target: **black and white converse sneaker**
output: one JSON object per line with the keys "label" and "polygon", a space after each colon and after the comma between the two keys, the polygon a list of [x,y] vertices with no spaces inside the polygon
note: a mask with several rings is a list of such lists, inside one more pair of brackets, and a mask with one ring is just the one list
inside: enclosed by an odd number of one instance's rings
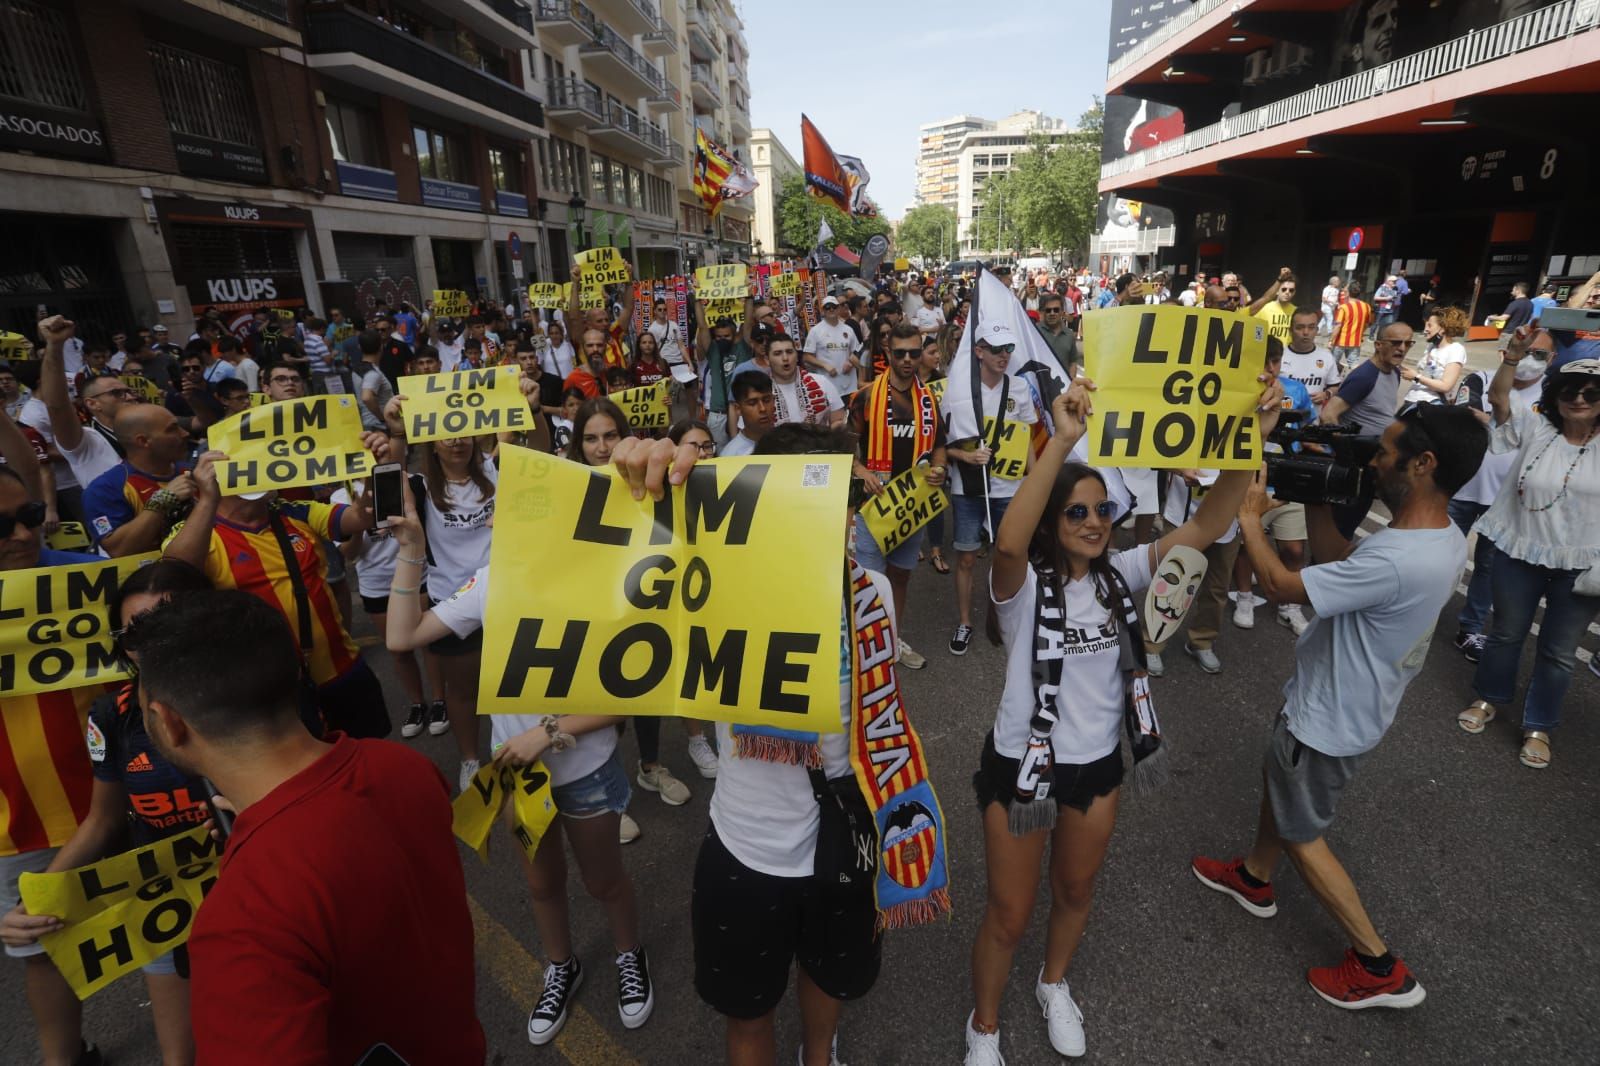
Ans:
{"label": "black and white converse sneaker", "polygon": [[529,1018],[527,1028],[528,1038],[533,1045],[542,1046],[554,1040],[567,1022],[571,1001],[581,984],[583,974],[580,962],[575,955],[564,963],[548,965],[544,972],[544,988]]}
{"label": "black and white converse sneaker", "polygon": [[450,727],[447,710],[446,700],[439,699],[431,702],[428,715],[427,728],[430,735],[436,736],[441,735],[448,731]]}
{"label": "black and white converse sneaker", "polygon": [[401,737],[406,738],[414,738],[422,732],[427,720],[427,713],[425,705],[421,703],[412,703],[407,716],[401,728]]}
{"label": "black and white converse sneaker", "polygon": [[648,1020],[653,1010],[653,987],[650,980],[645,952],[642,946],[631,951],[619,954],[616,958],[618,970],[618,1012],[623,1025],[630,1029],[639,1028]]}

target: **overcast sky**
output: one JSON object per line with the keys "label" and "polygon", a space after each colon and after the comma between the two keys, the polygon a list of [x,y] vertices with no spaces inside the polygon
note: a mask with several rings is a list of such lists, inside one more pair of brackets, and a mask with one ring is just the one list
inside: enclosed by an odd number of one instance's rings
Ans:
{"label": "overcast sky", "polygon": [[965,112],[996,120],[1021,109],[1035,109],[1074,123],[1104,89],[1109,28],[1109,0],[1014,0],[1008,3],[888,0],[819,0],[799,5],[768,0],[741,0],[750,54],[752,126],[771,128],[798,163],[802,161],[799,118],[804,110],[838,153],[861,156],[873,178],[867,190],[887,218],[900,218],[915,196],[915,165],[919,125]]}

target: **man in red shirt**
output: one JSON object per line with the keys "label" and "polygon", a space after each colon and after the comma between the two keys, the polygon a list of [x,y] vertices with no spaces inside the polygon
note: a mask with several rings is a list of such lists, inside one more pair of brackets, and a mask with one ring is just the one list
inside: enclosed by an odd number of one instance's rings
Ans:
{"label": "man in red shirt", "polygon": [[[355,1064],[381,1043],[409,1063],[483,1063],[486,1039],[474,1011],[473,933],[461,865],[452,833],[448,787],[429,759],[398,744],[333,735],[328,743],[315,739],[299,721],[299,648],[281,613],[244,591],[220,590],[189,594],[162,607],[126,636],[139,649],[141,698],[150,737],[167,759],[190,774],[207,777],[238,811],[218,875],[190,935],[192,1022],[198,1061],[242,1065]],[[427,1010],[396,1009],[416,999],[418,973],[428,975]],[[216,668],[217,647],[250,648],[224,671]]]}

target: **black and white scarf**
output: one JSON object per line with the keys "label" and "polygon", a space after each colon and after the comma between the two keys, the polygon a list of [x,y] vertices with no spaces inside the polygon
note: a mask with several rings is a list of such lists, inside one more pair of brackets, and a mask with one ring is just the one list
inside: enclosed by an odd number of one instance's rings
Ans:
{"label": "black and white scarf", "polygon": [[[1019,763],[1015,795],[1009,807],[1008,822],[1011,832],[1018,836],[1054,826],[1059,807],[1050,801],[1054,761],[1051,734],[1060,717],[1057,706],[1065,658],[1066,595],[1060,576],[1052,570],[1036,571],[1037,585],[1032,674],[1036,702],[1027,747]],[[1134,788],[1142,793],[1159,787],[1167,777],[1166,753],[1150,690],[1146,655],[1142,640],[1135,639],[1140,627],[1133,597],[1121,574],[1112,569],[1113,592],[1122,610],[1111,609],[1120,644],[1119,665],[1123,678],[1124,726],[1134,761]]]}

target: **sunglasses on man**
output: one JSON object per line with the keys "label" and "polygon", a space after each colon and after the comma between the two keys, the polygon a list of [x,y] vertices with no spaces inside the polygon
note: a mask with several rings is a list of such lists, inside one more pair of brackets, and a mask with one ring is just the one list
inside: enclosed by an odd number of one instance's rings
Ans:
{"label": "sunglasses on man", "polygon": [[987,351],[993,354],[1010,356],[1015,350],[1016,346],[1014,343],[999,345],[990,345],[986,343],[982,343],[982,347]]}
{"label": "sunglasses on man", "polygon": [[18,508],[15,514],[0,513],[0,540],[11,537],[19,524],[32,531],[43,525],[46,519],[47,507],[43,501],[31,501]]}

